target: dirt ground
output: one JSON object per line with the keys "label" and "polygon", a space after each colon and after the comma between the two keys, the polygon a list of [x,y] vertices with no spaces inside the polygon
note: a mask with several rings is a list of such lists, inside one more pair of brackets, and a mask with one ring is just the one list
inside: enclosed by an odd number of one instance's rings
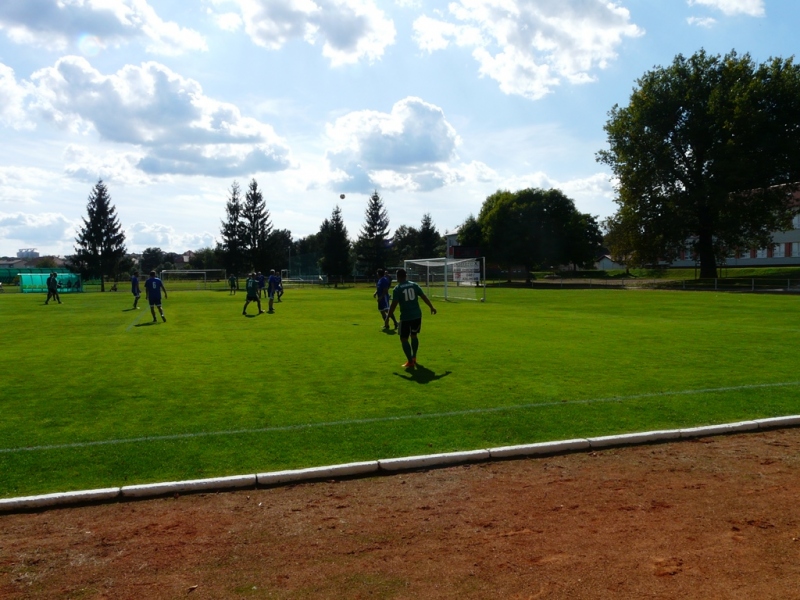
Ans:
{"label": "dirt ground", "polygon": [[800,428],[541,458],[486,463],[396,475],[81,507],[0,516],[0,598],[218,599],[223,598],[483,598],[526,599],[681,598],[800,599]]}

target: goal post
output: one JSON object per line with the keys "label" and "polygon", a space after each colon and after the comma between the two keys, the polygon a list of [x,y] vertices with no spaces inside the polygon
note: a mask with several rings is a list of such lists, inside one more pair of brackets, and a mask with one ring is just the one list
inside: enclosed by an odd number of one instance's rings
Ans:
{"label": "goal post", "polygon": [[189,270],[161,270],[160,277],[166,286],[170,285],[176,289],[193,290],[227,289],[227,275],[225,269]]}
{"label": "goal post", "polygon": [[486,294],[485,271],[485,257],[481,257],[465,259],[452,259],[445,257],[437,258],[405,260],[404,267],[408,274],[408,279],[417,283],[426,290],[426,295],[433,297],[441,297],[447,300],[471,300],[485,302]]}

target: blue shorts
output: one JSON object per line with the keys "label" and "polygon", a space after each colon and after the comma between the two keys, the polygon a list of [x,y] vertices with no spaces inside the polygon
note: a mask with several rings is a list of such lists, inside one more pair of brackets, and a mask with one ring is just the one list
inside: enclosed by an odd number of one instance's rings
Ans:
{"label": "blue shorts", "polygon": [[151,307],[155,306],[160,307],[162,303],[161,298],[160,296],[156,298],[151,298],[149,299],[149,303]]}
{"label": "blue shorts", "polygon": [[378,310],[382,312],[384,311],[388,311],[390,307],[389,303],[389,299],[388,295],[382,297],[378,299]]}

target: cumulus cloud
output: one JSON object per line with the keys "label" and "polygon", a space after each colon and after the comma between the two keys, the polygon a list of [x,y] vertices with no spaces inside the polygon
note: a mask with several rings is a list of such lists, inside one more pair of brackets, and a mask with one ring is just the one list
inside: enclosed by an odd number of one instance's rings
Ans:
{"label": "cumulus cloud", "polygon": [[52,193],[54,182],[54,174],[44,169],[31,167],[0,166],[0,205],[6,204],[17,207],[36,204],[42,196],[46,196]]}
{"label": "cumulus cloud", "polygon": [[166,251],[182,251],[215,246],[215,238],[211,233],[205,232],[199,234],[191,233],[190,234],[177,232],[172,226],[155,223],[138,222],[125,229],[126,239],[126,245],[129,249],[141,251],[149,247],[159,247]]}
{"label": "cumulus cloud", "polygon": [[[159,63],[149,62],[139,66],[128,65],[111,75],[103,75],[81,57],[67,56],[57,61],[56,66],[38,71],[31,77],[34,87],[31,108],[38,116],[60,126],[82,132],[96,132],[102,140],[135,146],[141,151],[136,167],[150,175],[171,174],[197,174],[225,177],[287,169],[290,164],[288,148],[271,126],[242,115],[236,106],[209,98],[196,81],[184,78]],[[79,160],[74,173],[81,175],[87,162]]]}
{"label": "cumulus cloud", "polygon": [[8,240],[12,239],[31,246],[50,246],[73,240],[78,222],[69,219],[59,213],[46,213],[32,214],[19,212],[9,213],[0,213],[0,237]]}
{"label": "cumulus cloud", "polygon": [[16,129],[28,129],[33,128],[33,123],[28,119],[25,107],[27,97],[30,91],[26,85],[17,82],[13,69],[0,62],[0,124]]}
{"label": "cumulus cloud", "polygon": [[143,160],[144,152],[117,152],[106,149],[99,150],[76,144],[69,144],[63,152],[64,170],[70,177],[93,184],[99,179],[128,184],[149,184],[150,178],[142,171],[137,166]]}
{"label": "cumulus cloud", "polygon": [[616,50],[624,38],[640,36],[644,32],[631,22],[629,10],[605,0],[469,0],[458,0],[449,4],[449,19],[422,16],[414,22],[414,37],[420,48],[429,52],[446,49],[450,44],[473,48],[472,54],[479,64],[479,74],[495,79],[504,93],[520,95],[534,100],[543,97],[564,81],[575,84],[594,81],[593,70],[605,68],[617,56]]}
{"label": "cumulus cloud", "polygon": [[597,173],[587,177],[569,180],[558,180],[541,171],[503,180],[499,187],[503,189],[516,190],[529,188],[558,189],[574,200],[579,210],[592,214],[607,215],[613,213],[613,199],[615,195],[614,184],[609,174],[605,173]]}
{"label": "cumulus cloud", "polygon": [[461,140],[441,109],[416,97],[408,97],[396,103],[390,113],[366,110],[353,112],[341,117],[327,127],[326,131],[333,147],[326,154],[329,165],[335,174],[332,178],[338,188],[347,191],[363,191],[375,186],[385,189],[401,189],[422,191],[434,189],[481,174],[485,170],[475,165],[458,166],[456,150]]}
{"label": "cumulus cloud", "polygon": [[688,17],[687,22],[691,25],[706,28],[710,28],[716,24],[716,19],[708,17],[704,18],[696,17]]}
{"label": "cumulus cloud", "polygon": [[[396,32],[392,20],[387,18],[374,0],[212,0],[213,4],[226,7],[234,6],[241,18],[241,26],[255,44],[271,50],[278,50],[291,40],[301,39],[312,45],[321,44],[323,55],[335,66],[354,63],[363,60],[374,62],[382,57],[386,47],[394,43]],[[216,16],[221,27],[230,30],[239,24],[229,11]]]}
{"label": "cumulus cloud", "polygon": [[145,40],[148,51],[161,54],[175,54],[192,50],[207,50],[205,40],[200,34],[175,23],[162,20],[146,0],[3,0],[0,4],[0,27],[14,42],[34,45],[62,52],[76,48],[90,55],[105,47],[117,46],[135,39]]}
{"label": "cumulus cloud", "polygon": [[760,17],[765,15],[765,9],[764,0],[688,0],[689,6],[698,5],[707,6],[719,10],[724,14],[728,16],[743,15],[754,17]]}

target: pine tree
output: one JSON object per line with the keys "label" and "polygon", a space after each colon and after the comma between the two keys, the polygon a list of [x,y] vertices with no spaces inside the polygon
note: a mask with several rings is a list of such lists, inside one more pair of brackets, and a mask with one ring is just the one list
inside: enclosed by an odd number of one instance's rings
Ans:
{"label": "pine tree", "polygon": [[330,280],[334,281],[335,286],[346,277],[351,274],[352,264],[350,257],[351,246],[347,231],[342,218],[340,206],[334,208],[330,219],[323,220],[318,236],[321,242],[323,256],[320,260],[320,267]]}
{"label": "pine tree", "polygon": [[75,254],[71,259],[72,263],[78,265],[84,276],[94,277],[99,276],[101,280],[101,291],[105,291],[103,279],[117,275],[126,253],[125,239],[107,188],[102,180],[98,180],[88,198],[87,211],[87,218],[83,218],[83,225],[80,229],[76,238]]}
{"label": "pine tree", "polygon": [[357,256],[361,266],[370,274],[375,273],[378,268],[384,267],[390,254],[389,239],[389,217],[380,196],[376,190],[369,199],[365,215],[365,222],[363,226],[356,245]]}
{"label": "pine tree", "polygon": [[222,222],[221,231],[220,230],[222,241],[220,246],[226,270],[231,274],[241,275],[246,267],[244,252],[244,227],[242,217],[242,208],[239,183],[234,181],[230,190],[230,196],[226,205],[226,220]]}
{"label": "pine tree", "polygon": [[426,213],[423,217],[418,235],[418,244],[417,252],[419,258],[423,258],[436,257],[441,255],[443,250],[442,243],[442,237],[436,229],[431,217],[430,213]]}
{"label": "pine tree", "polygon": [[267,269],[271,260],[271,254],[268,242],[273,228],[267,208],[261,192],[255,179],[252,179],[245,197],[245,201],[242,210],[242,218],[244,225],[244,242],[245,252],[251,268],[256,269]]}

